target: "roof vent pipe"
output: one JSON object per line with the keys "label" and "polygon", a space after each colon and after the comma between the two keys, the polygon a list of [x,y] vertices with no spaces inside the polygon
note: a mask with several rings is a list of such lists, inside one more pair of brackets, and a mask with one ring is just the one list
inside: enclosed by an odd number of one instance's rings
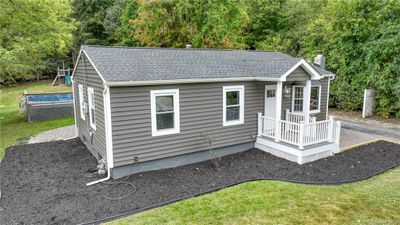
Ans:
{"label": "roof vent pipe", "polygon": [[317,55],[314,59],[314,64],[317,65],[322,68],[325,69],[326,60],[325,56],[324,56],[321,54],[317,54]]}
{"label": "roof vent pipe", "polygon": [[188,49],[193,47],[192,46],[191,44],[186,44],[186,48]]}

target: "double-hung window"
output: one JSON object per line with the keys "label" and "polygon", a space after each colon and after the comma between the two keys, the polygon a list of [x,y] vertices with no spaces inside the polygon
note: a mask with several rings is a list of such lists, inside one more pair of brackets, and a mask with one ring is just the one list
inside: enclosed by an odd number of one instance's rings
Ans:
{"label": "double-hung window", "polygon": [[80,83],[78,86],[79,101],[80,109],[80,115],[81,119],[85,120],[85,106],[84,95],[83,91],[84,91],[83,87]]}
{"label": "double-hung window", "polygon": [[173,89],[171,90],[154,90],[150,92],[151,96],[151,114],[152,136],[158,136],[179,133],[180,131],[180,123],[179,100],[179,89]]}
{"label": "double-hung window", "polygon": [[313,86],[311,87],[310,100],[310,111],[311,113],[315,112],[316,113],[320,111],[320,104],[321,90],[321,86]]}
{"label": "double-hung window", "polygon": [[223,126],[235,125],[244,123],[244,86],[227,86],[223,87]]}
{"label": "double-hung window", "polygon": [[[295,112],[303,112],[304,98],[304,86],[293,86],[292,107],[292,111]],[[311,87],[310,98],[310,113],[318,113],[320,110],[321,87],[319,85],[317,86],[313,86]]]}
{"label": "double-hung window", "polygon": [[295,112],[301,112],[303,111],[304,95],[304,87],[302,86],[293,86],[293,90],[292,111]]}
{"label": "double-hung window", "polygon": [[87,88],[88,94],[88,105],[89,115],[90,125],[95,131],[96,127],[96,117],[95,102],[95,98],[94,89],[90,87]]}

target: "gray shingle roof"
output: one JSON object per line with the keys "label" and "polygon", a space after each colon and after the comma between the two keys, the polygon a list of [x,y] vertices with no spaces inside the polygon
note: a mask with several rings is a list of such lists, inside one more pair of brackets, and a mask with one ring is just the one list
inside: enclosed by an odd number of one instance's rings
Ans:
{"label": "gray shingle roof", "polygon": [[[82,48],[93,63],[106,82],[143,81],[189,79],[224,78],[257,77],[274,78],[278,78],[299,62],[302,58],[295,58],[288,55],[272,51],[223,50],[193,49],[148,48],[111,47],[93,46],[82,46]],[[318,72],[328,72],[319,70],[316,68]]]}
{"label": "gray shingle roof", "polygon": [[333,75],[335,74],[331,72],[324,69],[317,65],[312,65],[314,69],[318,71],[321,75]]}

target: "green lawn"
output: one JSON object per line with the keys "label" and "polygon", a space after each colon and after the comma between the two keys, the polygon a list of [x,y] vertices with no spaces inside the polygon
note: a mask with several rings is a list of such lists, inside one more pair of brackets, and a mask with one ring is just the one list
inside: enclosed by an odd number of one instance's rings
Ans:
{"label": "green lawn", "polygon": [[29,83],[13,87],[0,88],[0,159],[3,158],[5,148],[11,145],[19,143],[23,143],[31,136],[46,130],[73,124],[74,122],[73,117],[40,122],[32,123],[27,123],[27,118],[25,113],[20,113],[18,104],[25,89],[29,93],[63,92],[70,92],[72,87],[60,86],[51,86],[49,81],[40,82]]}
{"label": "green lawn", "polygon": [[275,181],[259,181],[245,183],[196,198],[186,200],[160,208],[155,209],[108,223],[113,225],[132,224],[400,224],[400,168],[398,167],[383,174],[361,182],[337,186],[314,186]]}

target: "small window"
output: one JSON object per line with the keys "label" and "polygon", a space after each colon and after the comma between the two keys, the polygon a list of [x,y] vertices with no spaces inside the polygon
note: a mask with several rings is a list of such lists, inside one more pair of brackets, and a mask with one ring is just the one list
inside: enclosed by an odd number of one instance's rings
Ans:
{"label": "small window", "polygon": [[87,88],[88,94],[88,106],[89,114],[90,126],[94,129],[96,129],[96,115],[95,104],[95,100],[94,89],[89,87]]}
{"label": "small window", "polygon": [[244,86],[226,86],[228,87],[223,87],[223,126],[235,125],[244,123]]}
{"label": "small window", "polygon": [[300,86],[294,86],[293,89],[293,112],[302,112],[303,110],[304,91],[304,87]]}
{"label": "small window", "polygon": [[310,111],[314,112],[318,112],[320,109],[320,95],[321,87],[319,86],[313,86],[311,87],[310,100]]}
{"label": "small window", "polygon": [[80,109],[80,115],[81,119],[85,120],[85,103],[84,98],[83,87],[80,83],[78,86],[79,101]]}
{"label": "small window", "polygon": [[157,90],[151,91],[151,108],[152,130],[152,136],[157,136],[178,133],[180,132],[179,115],[179,92],[178,88],[173,90]]}
{"label": "small window", "polygon": [[269,89],[271,90],[267,90],[267,97],[270,98],[274,98],[275,96],[275,89]]}

